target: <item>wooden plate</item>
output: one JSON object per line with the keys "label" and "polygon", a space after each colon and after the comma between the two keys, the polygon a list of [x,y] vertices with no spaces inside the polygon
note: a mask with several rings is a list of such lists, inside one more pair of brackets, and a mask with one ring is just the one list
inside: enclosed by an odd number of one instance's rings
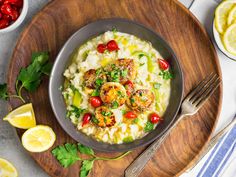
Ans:
{"label": "wooden plate", "polygon": [[[130,19],[141,23],[151,28],[163,36],[174,50],[181,63],[184,72],[185,82],[185,94],[189,92],[192,87],[206,76],[213,72],[217,73],[221,75],[218,61],[216,53],[207,33],[193,15],[184,7],[178,2],[174,0],[111,0],[93,0],[89,1],[81,0],[55,0],[50,3],[39,13],[34,18],[21,35],[19,39],[12,58],[8,74],[8,88],[10,92],[15,93],[15,81],[20,68],[29,65],[31,58],[31,53],[35,51],[50,51],[50,57],[52,62],[66,40],[77,30],[86,24],[101,18],[105,18],[118,17]],[[196,160],[197,155],[201,150],[208,140],[215,126],[221,105],[222,97],[222,85],[198,113],[190,119],[182,121],[179,125],[171,134],[158,151],[155,156],[148,164],[141,176],[149,177],[154,176],[168,176],[179,175],[188,165]],[[57,134],[57,140],[54,146],[73,141],[62,129],[59,125],[54,116],[51,109],[48,96],[48,79],[45,78],[39,89],[35,92],[31,94],[25,93],[29,101],[33,103],[37,119],[37,124],[45,124],[51,126]],[[102,177],[123,176],[125,168],[142,152],[143,147],[134,151],[128,156],[118,161],[97,161],[90,176]],[[42,153],[30,153],[31,155],[50,176],[73,177],[79,176],[79,172],[80,164],[78,163],[66,169],[62,168],[49,151]],[[21,103],[17,100],[10,99],[10,107],[18,107]],[[112,154],[98,153],[99,155],[112,156],[117,154]],[[21,137],[23,131],[17,130],[19,137]]]}

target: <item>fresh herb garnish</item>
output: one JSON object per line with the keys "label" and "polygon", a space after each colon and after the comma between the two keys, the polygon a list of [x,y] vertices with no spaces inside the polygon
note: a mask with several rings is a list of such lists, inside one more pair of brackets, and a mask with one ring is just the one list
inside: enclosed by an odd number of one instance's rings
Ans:
{"label": "fresh herb garnish", "polygon": [[62,166],[66,168],[67,167],[68,167],[76,162],[77,161],[82,159],[78,156],[78,152],[77,147],[75,144],[66,143],[65,145],[59,146],[52,150],[52,154],[55,156]]}
{"label": "fresh herb garnish", "polygon": [[112,30],[113,34],[114,33],[118,31],[117,28],[113,27]]}
{"label": "fresh herb garnish", "polygon": [[37,52],[32,54],[32,61],[30,65],[29,65],[25,68],[21,68],[20,72],[17,77],[15,85],[16,85],[16,95],[12,95],[7,93],[7,88],[6,84],[1,84],[0,87],[0,98],[5,100],[10,97],[14,97],[19,99],[24,103],[26,102],[22,96],[22,90],[24,87],[27,91],[31,92],[36,90],[40,84],[42,79],[43,74],[44,75],[49,75],[52,67],[52,63],[49,63],[49,57],[48,52]]}
{"label": "fresh herb garnish", "polygon": [[93,91],[91,95],[92,96],[99,96],[100,94],[99,90],[97,89],[93,90]]}
{"label": "fresh herb garnish", "polygon": [[73,105],[71,105],[71,110],[68,110],[66,116],[69,117],[73,114],[74,114],[76,118],[80,118],[81,114],[86,110],[84,109],[82,109],[77,107]]}
{"label": "fresh herb garnish", "polygon": [[[59,162],[63,167],[68,167],[75,163],[77,161],[82,161],[80,172],[80,177],[84,177],[88,176],[88,175],[92,169],[93,165],[96,160],[118,160],[129,154],[131,151],[126,152],[116,157],[110,158],[104,157],[100,157],[96,156],[96,155],[92,149],[88,147],[81,144],[77,144],[79,145],[77,146],[74,144],[66,143],[65,145],[57,146],[54,150],[53,148],[52,153]],[[90,156],[90,158],[87,158],[83,159],[79,157],[78,152]]]}
{"label": "fresh herb garnish", "polygon": [[153,86],[155,89],[159,89],[161,86],[161,84],[156,82],[156,83],[153,84]]}
{"label": "fresh herb garnish", "polygon": [[93,115],[91,120],[92,120],[93,123],[98,124],[99,122],[99,120]]}
{"label": "fresh herb garnish", "polygon": [[173,74],[169,71],[162,71],[159,73],[160,77],[161,75],[164,80],[172,79],[173,78]]}
{"label": "fresh herb garnish", "polygon": [[145,65],[145,63],[140,63],[139,66],[141,66]]}
{"label": "fresh herb garnish", "polygon": [[148,121],[147,122],[144,129],[145,132],[149,132],[153,130],[154,128],[154,124],[152,122]]}
{"label": "fresh herb garnish", "polygon": [[132,104],[135,103],[135,99],[134,98],[130,98],[130,101]]}
{"label": "fresh herb garnish", "polygon": [[111,112],[102,111],[101,114],[104,116],[111,116]]}
{"label": "fresh herb garnish", "polygon": [[132,123],[135,124],[139,123],[140,119],[138,118],[134,118],[136,119],[132,120]]}
{"label": "fresh herb garnish", "polygon": [[102,72],[103,71],[102,68],[98,68],[95,73],[96,73],[96,76],[99,76]]}
{"label": "fresh herb garnish", "polygon": [[117,101],[114,101],[112,104],[112,108],[115,109],[119,107],[119,105]]}
{"label": "fresh herb garnish", "polygon": [[95,83],[96,87],[100,87],[103,83],[104,82],[103,79],[99,78],[95,80]]}

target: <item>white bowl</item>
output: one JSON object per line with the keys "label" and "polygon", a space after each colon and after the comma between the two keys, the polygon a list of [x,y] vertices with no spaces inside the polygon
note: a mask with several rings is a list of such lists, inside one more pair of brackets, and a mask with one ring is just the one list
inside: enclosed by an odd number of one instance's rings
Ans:
{"label": "white bowl", "polygon": [[236,60],[236,56],[228,52],[225,48],[222,42],[221,37],[215,26],[215,19],[213,22],[213,35],[216,43],[218,47],[221,51],[221,52],[231,59]]}
{"label": "white bowl", "polygon": [[28,0],[23,0],[23,5],[20,15],[16,21],[7,27],[2,29],[0,29],[0,33],[4,33],[9,32],[15,29],[22,23],[25,18],[28,11]]}

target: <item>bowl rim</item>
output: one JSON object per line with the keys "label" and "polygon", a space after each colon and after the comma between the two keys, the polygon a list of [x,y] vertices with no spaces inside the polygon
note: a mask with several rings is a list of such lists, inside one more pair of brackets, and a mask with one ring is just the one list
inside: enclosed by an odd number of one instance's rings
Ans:
{"label": "bowl rim", "polygon": [[29,4],[28,0],[23,0],[23,5],[20,15],[16,21],[8,26],[8,27],[1,29],[0,30],[0,34],[3,33],[9,32],[15,29],[20,25],[21,25],[25,18],[27,14],[28,10]]}
{"label": "bowl rim", "polygon": [[[181,82],[180,85],[181,92],[180,99],[179,101],[173,117],[169,123],[163,130],[162,132],[148,141],[135,145],[131,148],[122,148],[117,150],[109,149],[101,149],[96,147],[96,146],[89,144],[89,145],[81,141],[80,143],[81,143],[94,149],[101,152],[123,152],[128,150],[132,150],[137,148],[142,147],[151,143],[157,139],[162,137],[164,134],[172,125],[176,120],[177,115],[179,112],[181,104],[183,99],[184,89],[184,80],[183,71],[179,61],[174,51],[170,46],[168,42],[161,37],[161,35],[149,28],[138,22],[131,20],[123,18],[102,18],[104,19],[100,19],[89,22],[84,25],[77,30],[69,37],[61,48],[56,57],[54,61],[53,67],[51,73],[55,73],[55,67],[59,61],[59,59],[62,54],[72,39],[82,30],[88,26],[94,23],[97,23],[105,21],[119,21],[123,22],[132,23],[135,25],[139,26],[151,32],[157,36],[158,36],[159,40],[160,40],[165,43],[167,49],[171,54],[176,62],[180,77]],[[51,107],[55,116],[57,120],[57,121],[63,129],[70,137],[76,141],[77,141],[73,134],[69,132],[64,127],[64,125],[61,120],[57,116],[57,111],[53,102],[53,100],[52,93],[53,89],[52,83],[53,77],[50,75],[48,88],[49,96]],[[109,144],[110,146],[115,145],[124,145],[125,143],[121,144]],[[106,143],[97,141],[97,142],[107,144],[109,143]],[[141,138],[141,139],[145,137],[145,136]]]}

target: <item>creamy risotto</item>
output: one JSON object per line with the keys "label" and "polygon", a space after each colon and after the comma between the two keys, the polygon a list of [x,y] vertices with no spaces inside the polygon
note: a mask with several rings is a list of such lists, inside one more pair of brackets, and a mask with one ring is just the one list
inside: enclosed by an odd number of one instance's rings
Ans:
{"label": "creamy risotto", "polygon": [[140,39],[136,36],[120,32],[115,31],[108,31],[88,41],[77,49],[72,56],[72,62],[64,72],[65,82],[62,91],[67,108],[67,116],[77,128],[80,131],[92,137],[98,141],[114,144],[118,144],[130,142],[142,137],[152,130],[162,121],[162,117],[169,103],[170,91],[170,81],[172,77],[168,62],[164,60],[158,51],[154,49],[151,43]]}

